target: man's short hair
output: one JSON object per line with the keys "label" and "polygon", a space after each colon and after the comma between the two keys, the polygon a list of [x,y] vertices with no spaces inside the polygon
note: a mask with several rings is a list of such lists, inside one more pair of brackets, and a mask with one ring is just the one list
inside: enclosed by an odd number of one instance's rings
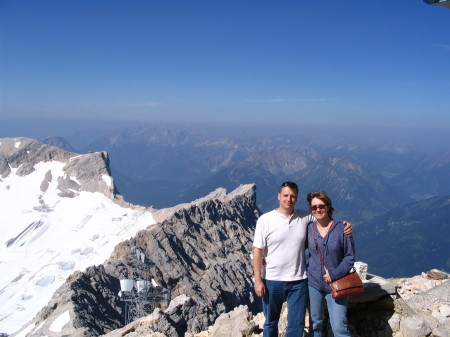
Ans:
{"label": "man's short hair", "polygon": [[281,193],[281,192],[284,187],[288,187],[296,192],[298,195],[299,191],[297,184],[291,181],[286,181],[281,184],[279,188],[279,193]]}

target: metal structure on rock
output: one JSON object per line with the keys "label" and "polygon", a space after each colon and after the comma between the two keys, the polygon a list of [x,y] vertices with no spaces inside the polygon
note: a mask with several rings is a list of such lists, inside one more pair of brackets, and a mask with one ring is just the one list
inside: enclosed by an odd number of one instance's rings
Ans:
{"label": "metal structure on rock", "polygon": [[151,313],[156,307],[162,307],[165,303],[167,307],[171,298],[171,292],[170,288],[166,289],[158,285],[154,280],[150,278],[150,269],[156,265],[148,259],[144,252],[134,245],[131,249],[131,255],[136,264],[139,276],[139,278],[135,280],[131,279],[120,279],[121,289],[119,295],[120,299],[125,303],[124,320],[126,325],[135,320]]}

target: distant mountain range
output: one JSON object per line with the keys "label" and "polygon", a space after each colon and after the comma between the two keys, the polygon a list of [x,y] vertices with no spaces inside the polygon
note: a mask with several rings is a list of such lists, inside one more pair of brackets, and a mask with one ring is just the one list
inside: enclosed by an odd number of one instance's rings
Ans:
{"label": "distant mountain range", "polygon": [[416,147],[393,142],[357,142],[348,140],[344,137],[303,137],[253,136],[246,134],[225,135],[159,128],[139,127],[122,130],[102,138],[88,146],[92,150],[105,150],[109,153],[111,168],[118,190],[132,203],[162,208],[197,199],[220,187],[232,190],[242,184],[252,183],[256,185],[258,207],[264,212],[277,207],[277,187],[283,180],[292,180],[298,183],[301,190],[297,208],[306,208],[305,194],[313,190],[322,189],[329,193],[337,210],[336,217],[351,221],[355,224],[355,236],[359,257],[369,263],[374,272],[386,277],[412,275],[428,268],[450,269],[449,240],[449,228],[446,216],[450,218],[450,210],[446,201],[450,192],[450,152],[419,152]]}
{"label": "distant mountain range", "polygon": [[127,201],[141,205],[152,205],[158,208],[168,207],[199,198],[216,188],[223,187],[232,190],[241,184],[256,183],[258,193],[257,202],[263,213],[277,206],[276,196],[278,184],[286,180],[294,180],[300,188],[299,208],[307,207],[303,197],[309,192],[318,189],[326,190],[332,197],[339,216],[359,223],[373,218],[393,208],[426,198],[450,194],[450,152],[428,154],[418,152],[416,148],[394,143],[373,143],[350,141],[346,137],[324,136],[317,138],[296,135],[282,136],[239,134],[230,134],[207,132],[192,132],[155,127],[142,126],[122,130],[100,138],[87,146],[81,151],[108,151],[110,159],[110,167],[115,179],[117,188]]}
{"label": "distant mountain range", "polygon": [[[427,268],[441,267],[450,270],[450,257],[444,247],[450,246],[446,240],[449,229],[445,215],[450,216],[450,211],[444,202],[450,193],[450,152],[419,152],[417,148],[394,142],[354,142],[342,137],[300,137],[258,136],[247,134],[228,135],[146,127],[136,127],[122,130],[99,139],[83,150],[108,151],[110,160],[110,166],[118,191],[131,203],[163,208],[194,200],[203,196],[220,187],[232,190],[243,184],[252,183],[256,185],[258,207],[264,212],[277,207],[277,187],[284,180],[296,181],[301,189],[297,208],[306,208],[305,194],[316,189],[326,190],[333,200],[337,218],[351,221],[355,226],[355,237],[360,259],[368,261],[376,273],[386,277],[391,276],[411,275]],[[438,223],[434,223],[434,208],[440,206],[443,214]],[[416,262],[412,265],[408,261],[413,255]],[[430,204],[429,200],[439,200],[434,204]],[[404,239],[408,244],[401,245]],[[437,235],[439,240],[432,239]]]}
{"label": "distant mountain range", "polygon": [[356,227],[355,234],[357,249],[357,259],[369,264],[370,272],[387,277],[403,277],[418,273],[420,269],[425,270],[433,269],[435,265],[444,270],[450,270],[450,195],[442,197],[434,197],[393,209],[361,225]]}

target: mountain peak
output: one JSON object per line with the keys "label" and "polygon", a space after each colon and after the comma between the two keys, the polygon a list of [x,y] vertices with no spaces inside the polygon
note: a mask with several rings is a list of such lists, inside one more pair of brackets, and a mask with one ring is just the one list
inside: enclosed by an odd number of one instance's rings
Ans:
{"label": "mountain peak", "polygon": [[58,136],[53,136],[42,139],[42,143],[50,145],[71,152],[78,152],[65,138]]}
{"label": "mountain peak", "polygon": [[112,178],[110,174],[108,153],[104,152],[99,152],[84,154],[79,154],[61,149],[38,141],[33,139],[20,137],[22,138],[4,138],[0,139],[0,175],[5,178],[12,174],[22,177],[27,176],[36,171],[37,166],[46,163],[60,163],[62,167],[61,175],[55,177],[55,172],[49,169],[42,177],[40,189],[42,193],[45,193],[51,181],[56,181],[57,185],[58,195],[62,197],[73,197],[77,195],[82,191],[93,192],[99,192],[110,198],[116,198],[116,189]]}

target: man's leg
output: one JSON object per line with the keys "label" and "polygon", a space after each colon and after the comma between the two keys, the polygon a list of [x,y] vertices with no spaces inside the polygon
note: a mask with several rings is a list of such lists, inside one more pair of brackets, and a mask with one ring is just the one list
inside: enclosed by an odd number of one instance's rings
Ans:
{"label": "man's leg", "polygon": [[347,318],[347,308],[348,298],[346,297],[337,299],[333,299],[331,293],[326,294],[326,301],[333,333],[335,337],[351,337],[348,329]]}
{"label": "man's leg", "polygon": [[303,336],[303,332],[305,325],[305,318],[307,295],[307,280],[299,280],[301,281],[286,282],[286,293],[288,309],[288,323],[286,331],[286,337],[299,337]]}
{"label": "man's leg", "polygon": [[310,328],[310,336],[317,337],[322,337],[322,328],[324,313],[325,297],[325,293],[316,289],[312,286],[308,286],[309,293],[310,309],[310,320],[312,320],[312,325]]}
{"label": "man's leg", "polygon": [[278,337],[278,325],[279,319],[281,312],[282,306],[285,300],[285,283],[287,282],[277,281],[263,280],[267,290],[263,298],[263,312],[265,317],[265,321],[263,329],[263,337]]}

